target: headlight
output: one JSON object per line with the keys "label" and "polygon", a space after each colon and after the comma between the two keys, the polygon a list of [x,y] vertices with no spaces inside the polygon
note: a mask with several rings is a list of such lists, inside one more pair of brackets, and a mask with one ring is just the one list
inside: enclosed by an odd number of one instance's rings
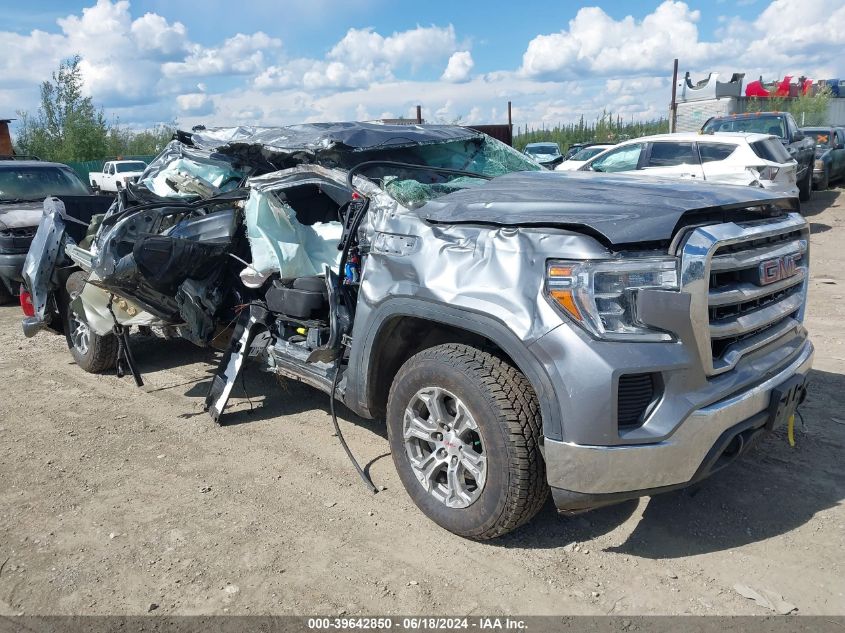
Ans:
{"label": "headlight", "polygon": [[678,291],[677,259],[673,258],[644,258],[638,259],[583,261],[550,260],[547,264],[546,293],[554,306],[593,335],[600,338],[616,340],[665,341],[673,340],[672,335],[643,324],[638,317],[636,303],[639,289],[650,288]]}

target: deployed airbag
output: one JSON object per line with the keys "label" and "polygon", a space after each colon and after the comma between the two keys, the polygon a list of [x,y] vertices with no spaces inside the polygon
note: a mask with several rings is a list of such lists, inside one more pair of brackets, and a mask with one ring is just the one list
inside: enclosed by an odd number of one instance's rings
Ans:
{"label": "deployed airbag", "polygon": [[297,220],[294,209],[271,192],[253,189],[245,207],[245,216],[248,236],[253,259],[252,266],[255,272],[262,274],[278,272],[282,278],[312,277],[322,274],[325,264],[337,271],[341,254],[337,247],[342,236],[343,227],[340,222],[318,222],[305,226]]}

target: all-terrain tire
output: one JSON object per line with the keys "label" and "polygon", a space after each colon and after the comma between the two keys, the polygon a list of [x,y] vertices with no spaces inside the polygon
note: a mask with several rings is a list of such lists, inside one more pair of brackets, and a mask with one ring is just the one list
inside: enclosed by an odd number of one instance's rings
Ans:
{"label": "all-terrain tire", "polygon": [[[387,428],[392,456],[403,485],[415,504],[431,519],[445,529],[467,538],[485,540],[501,536],[528,522],[543,506],[549,491],[540,446],[542,427],[537,397],[525,376],[509,363],[487,352],[462,344],[445,344],[424,350],[410,358],[399,370],[390,389],[387,411]],[[404,434],[405,414],[416,394],[429,388],[445,390],[460,400],[475,420],[486,460],[486,481],[474,501],[466,507],[451,507],[431,494],[418,480],[407,452]]]}
{"label": "all-terrain tire", "polygon": [[812,195],[812,166],[807,168],[807,172],[802,182],[798,183],[799,191],[799,200],[802,202],[806,202],[810,200]]}
{"label": "all-terrain tire", "polygon": [[80,323],[85,323],[75,313],[70,304],[82,289],[86,275],[82,272],[75,272],[68,278],[63,299],[64,330],[69,350],[76,363],[85,371],[89,373],[101,373],[111,369],[116,365],[118,349],[118,343],[116,338],[112,333],[102,336],[98,335],[89,329],[86,337],[87,343],[83,346],[76,332]]}

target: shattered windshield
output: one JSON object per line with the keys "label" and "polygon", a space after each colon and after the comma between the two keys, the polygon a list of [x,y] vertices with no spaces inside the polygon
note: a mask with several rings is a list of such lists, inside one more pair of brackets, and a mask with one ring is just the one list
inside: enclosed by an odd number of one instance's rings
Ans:
{"label": "shattered windshield", "polygon": [[510,147],[490,137],[413,146],[389,151],[363,152],[371,155],[362,160],[361,153],[356,154],[356,162],[360,163],[369,160],[384,160],[458,170],[465,174],[444,174],[433,171],[376,165],[365,168],[360,174],[380,183],[388,195],[407,208],[416,208],[428,201],[458,190],[481,185],[488,178],[475,178],[472,174],[493,177],[519,171],[539,171],[543,168],[534,161]]}
{"label": "shattered windshield", "polygon": [[80,195],[89,195],[89,190],[71,170],[52,167],[17,167],[13,169],[0,169],[0,201],[41,200],[49,196]]}
{"label": "shattered windshield", "polygon": [[212,153],[187,147],[176,141],[172,141],[158,157],[148,166],[139,178],[139,184],[160,197],[209,197],[215,194],[237,188],[243,179],[251,170],[243,166],[234,164],[233,159],[218,153]]}

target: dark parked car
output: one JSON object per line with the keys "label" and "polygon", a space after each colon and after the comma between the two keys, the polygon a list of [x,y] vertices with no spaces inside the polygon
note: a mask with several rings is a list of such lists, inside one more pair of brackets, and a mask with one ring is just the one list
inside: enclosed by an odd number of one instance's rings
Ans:
{"label": "dark parked car", "polygon": [[23,264],[28,250],[37,229],[42,214],[44,198],[53,195],[85,195],[91,192],[72,169],[62,164],[30,160],[1,160],[0,165],[0,303],[5,303],[18,294]]}
{"label": "dark parked car", "polygon": [[567,150],[564,154],[564,160],[568,160],[583,149],[593,144],[592,143],[580,142],[576,143],[570,144]]}
{"label": "dark parked car", "polygon": [[813,173],[813,183],[816,189],[826,189],[831,182],[845,178],[845,127],[806,127],[801,129],[805,135],[814,139],[816,143],[815,157]]}
{"label": "dark parked car", "polygon": [[778,137],[786,148],[792,158],[797,161],[797,184],[799,188],[799,197],[801,201],[808,201],[811,196],[815,147],[814,139],[803,134],[791,114],[787,112],[758,112],[715,117],[709,119],[701,129],[701,133],[730,132],[741,132],[770,134]]}

